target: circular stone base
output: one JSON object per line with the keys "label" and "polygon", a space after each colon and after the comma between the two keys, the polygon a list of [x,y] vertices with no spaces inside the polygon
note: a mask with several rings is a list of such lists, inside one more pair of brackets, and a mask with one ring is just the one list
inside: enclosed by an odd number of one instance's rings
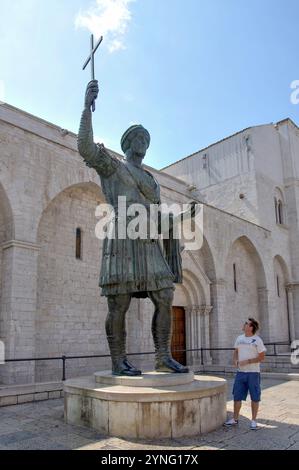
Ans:
{"label": "circular stone base", "polygon": [[145,374],[144,380],[163,380],[163,385],[157,383],[153,386],[136,386],[138,377],[129,377],[113,376],[109,373],[102,372],[95,376],[99,379],[101,377],[105,380],[112,377],[117,380],[124,379],[130,385],[119,384],[95,383],[95,377],[87,377],[71,379],[64,382],[65,418],[67,423],[87,426],[107,435],[131,438],[172,438],[199,435],[216,429],[222,425],[226,418],[226,380],[218,377],[208,376],[195,376],[194,380],[174,385],[175,380],[184,380],[183,376],[191,376],[187,374],[181,374],[151,373]]}
{"label": "circular stone base", "polygon": [[136,387],[153,387],[183,385],[192,382],[194,379],[194,372],[182,373],[171,373],[151,371],[149,372],[145,372],[141,375],[137,376],[120,376],[114,375],[109,371],[103,371],[94,373],[95,380],[97,384],[121,385],[125,386]]}

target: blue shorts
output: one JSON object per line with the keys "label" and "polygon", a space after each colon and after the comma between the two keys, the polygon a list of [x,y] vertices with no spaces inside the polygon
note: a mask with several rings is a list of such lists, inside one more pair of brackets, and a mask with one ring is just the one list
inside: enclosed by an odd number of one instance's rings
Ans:
{"label": "blue shorts", "polygon": [[260,376],[260,372],[242,372],[238,371],[236,375],[234,384],[233,389],[233,393],[234,401],[245,401],[247,397],[249,390],[251,400],[255,402],[259,402],[261,397]]}

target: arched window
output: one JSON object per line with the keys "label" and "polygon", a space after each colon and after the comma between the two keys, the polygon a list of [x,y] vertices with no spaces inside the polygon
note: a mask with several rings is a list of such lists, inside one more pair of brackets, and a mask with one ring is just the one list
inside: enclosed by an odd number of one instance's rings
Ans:
{"label": "arched window", "polygon": [[280,225],[286,224],[286,218],[285,207],[284,196],[282,190],[278,187],[276,187],[274,192],[274,196],[275,214],[276,223]]}
{"label": "arched window", "polygon": [[75,252],[76,256],[76,259],[82,259],[82,232],[81,228],[77,228],[76,231],[76,248]]}

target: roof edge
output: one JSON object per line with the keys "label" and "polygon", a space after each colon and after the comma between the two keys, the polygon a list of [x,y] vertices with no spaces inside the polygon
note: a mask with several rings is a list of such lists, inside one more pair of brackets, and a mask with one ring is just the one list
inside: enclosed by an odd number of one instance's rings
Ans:
{"label": "roof edge", "polygon": [[242,133],[255,128],[260,127],[266,126],[273,125],[273,122],[269,122],[271,123],[262,124],[248,127],[236,132],[235,133],[217,141],[207,146],[196,151],[191,154],[176,161],[160,169],[160,171],[162,171],[171,166],[175,165],[180,162],[195,155],[207,150],[213,146],[223,142]]}
{"label": "roof edge", "polygon": [[[64,130],[61,126],[54,124],[51,122],[37,116],[7,103],[1,101],[0,105],[1,107],[6,108],[12,111],[17,112],[35,121],[41,122],[41,123],[54,129],[59,131]],[[77,138],[77,134],[67,129],[65,129],[67,131],[68,135],[70,135]]]}
{"label": "roof edge", "polygon": [[299,130],[299,126],[290,118],[288,117],[279,121],[277,121],[276,126],[278,126],[283,124],[288,123],[292,124],[295,128]]}

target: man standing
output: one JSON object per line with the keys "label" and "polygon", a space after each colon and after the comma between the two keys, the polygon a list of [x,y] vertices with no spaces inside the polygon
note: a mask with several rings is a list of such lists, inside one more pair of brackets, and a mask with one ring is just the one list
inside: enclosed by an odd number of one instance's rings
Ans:
{"label": "man standing", "polygon": [[258,411],[261,394],[260,379],[260,362],[264,361],[266,349],[261,338],[256,334],[259,328],[259,322],[253,318],[249,318],[244,324],[243,328],[244,334],[237,337],[234,347],[233,362],[238,369],[233,387],[234,407],[234,417],[225,423],[226,426],[230,426],[237,425],[240,411],[242,404],[242,400],[246,401],[248,390],[251,398],[252,419],[250,427],[253,431],[257,429],[256,419]]}

